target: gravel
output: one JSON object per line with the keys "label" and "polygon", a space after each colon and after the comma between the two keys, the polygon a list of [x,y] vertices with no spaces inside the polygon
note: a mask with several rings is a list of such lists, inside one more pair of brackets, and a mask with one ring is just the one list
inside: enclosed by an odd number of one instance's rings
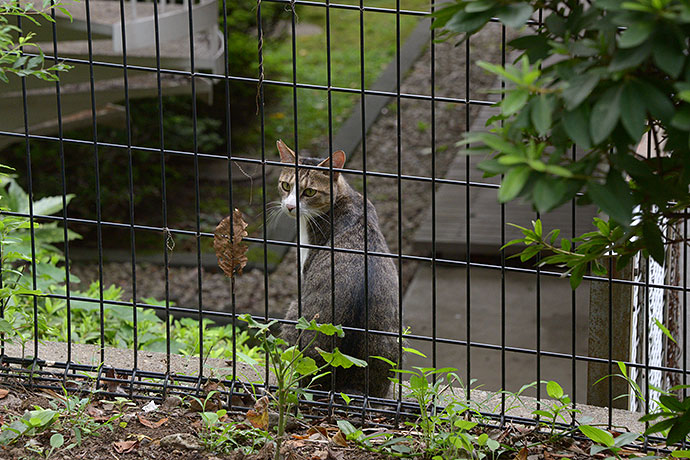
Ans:
{"label": "gravel", "polygon": [[[400,138],[401,172],[405,175],[431,177],[433,156],[435,160],[436,178],[442,178],[460,149],[454,145],[460,139],[465,127],[466,105],[439,101],[435,105],[435,155],[431,155],[432,135],[431,102],[423,100],[402,98],[400,102],[401,128]],[[393,253],[416,254],[412,238],[425,209],[430,208],[432,195],[430,182],[403,180],[399,191],[397,178],[367,177],[366,194],[376,207],[383,232]],[[268,310],[271,316],[282,316],[289,304],[297,295],[296,265],[295,250],[290,250],[267,280],[261,270],[249,270],[235,280],[235,312],[263,314]],[[385,108],[366,137],[366,170],[397,174],[398,167],[397,105],[395,101]],[[435,44],[435,97],[465,98],[465,46],[448,43]],[[169,267],[169,299],[179,306],[197,311],[199,302],[199,271],[195,268]],[[201,296],[204,309],[231,312],[232,308],[231,282],[218,271],[201,269]],[[136,268],[137,294],[139,299],[146,297],[165,298],[165,270],[162,265],[142,264]],[[400,93],[431,94],[431,51],[427,50],[403,79]],[[489,28],[471,39],[471,61],[480,60],[500,62],[500,28]],[[103,266],[105,285],[114,284],[122,287],[124,299],[132,298],[131,264],[110,263]],[[494,85],[494,78],[472,64],[470,99],[487,99],[486,90]],[[74,273],[84,281],[98,278],[97,265],[74,265]],[[414,274],[416,263],[405,261],[402,265],[403,288],[407,287]],[[361,147],[350,154],[346,167],[361,169],[363,156]],[[354,187],[363,190],[361,175],[347,178]],[[268,285],[268,304],[264,296],[266,280]],[[470,119],[478,107],[470,105]],[[319,145],[327,147],[328,139],[324,138]],[[397,238],[400,229],[402,242]],[[402,200],[399,208],[398,192]]]}

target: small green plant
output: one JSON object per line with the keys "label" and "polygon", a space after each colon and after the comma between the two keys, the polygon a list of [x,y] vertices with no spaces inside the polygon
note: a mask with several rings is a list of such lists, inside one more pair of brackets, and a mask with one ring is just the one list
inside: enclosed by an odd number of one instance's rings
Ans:
{"label": "small green plant", "polygon": [[[555,381],[543,382],[546,386],[548,396],[554,400],[549,406],[544,406],[532,412],[532,414],[543,418],[542,423],[547,425],[550,429],[550,435],[552,439],[557,436],[556,431],[556,424],[560,421],[566,423],[575,422],[575,415],[582,411],[571,407],[572,400],[568,395],[564,394],[563,388]],[[566,419],[566,415],[570,415],[570,420]],[[558,433],[559,436],[566,433]]]}
{"label": "small green plant", "polygon": [[258,428],[252,427],[244,423],[240,423],[222,420],[227,417],[227,412],[224,408],[216,411],[205,411],[200,413],[202,421],[202,425],[199,436],[204,446],[212,452],[229,454],[235,451],[239,450],[245,454],[251,454],[262,446],[269,437],[267,432]]}
{"label": "small green plant", "polygon": [[329,324],[317,324],[315,320],[308,321],[304,318],[300,318],[295,327],[300,331],[296,343],[302,343],[304,332],[309,332],[310,339],[304,338],[306,345],[302,347],[290,346],[282,339],[274,336],[270,331],[271,326],[277,323],[276,319],[266,324],[257,323],[248,313],[240,316],[241,320],[247,322],[250,328],[255,330],[255,337],[259,339],[268,361],[270,369],[276,380],[277,389],[275,394],[271,395],[278,410],[278,415],[275,460],[280,460],[281,456],[280,448],[285,434],[285,428],[287,421],[287,415],[298,402],[300,395],[306,395],[305,391],[318,379],[330,373],[327,369],[331,367],[339,367],[348,368],[354,365],[361,367],[366,366],[366,362],[344,354],[337,347],[331,352],[327,352],[316,347],[315,349],[324,361],[323,365],[318,363],[312,358],[303,354],[312,347],[319,335],[344,337],[344,332],[341,326]]}
{"label": "small green plant", "polygon": [[619,454],[622,448],[634,442],[634,441],[641,436],[637,433],[628,432],[621,434],[615,438],[609,432],[594,426],[586,425],[580,425],[578,428],[582,433],[595,443],[590,450],[590,455],[595,455],[606,450],[608,450],[614,454],[615,458],[619,459],[621,458]]}
{"label": "small green plant", "polygon": [[57,411],[50,409],[43,409],[38,407],[33,410],[25,412],[21,417],[17,417],[8,423],[5,423],[0,429],[0,445],[4,446],[16,441],[19,438],[23,436],[35,436],[42,433],[51,428],[58,418],[59,414]]}
{"label": "small green plant", "polygon": [[[472,432],[478,424],[471,418],[483,419],[478,407],[483,403],[466,401],[456,392],[461,388],[466,390],[455,368],[414,367],[410,369],[393,369],[399,376],[390,379],[403,388],[405,396],[412,397],[419,405],[420,417],[416,422],[406,422],[414,432],[421,432],[421,440],[416,440],[411,436],[387,439],[383,444],[378,444],[376,448],[391,455],[405,455],[416,450],[435,460],[454,459],[460,457],[483,458],[489,455],[495,458],[500,452],[500,444],[485,433],[476,435]],[[372,440],[374,436],[364,437],[356,431],[349,434],[348,439],[354,439],[366,448],[373,448]],[[424,354],[412,348],[402,347],[405,352],[415,354],[427,358]],[[385,361],[393,367],[397,365],[381,357],[375,357]],[[404,380],[402,376],[410,376]],[[412,450],[409,446],[416,446]]]}

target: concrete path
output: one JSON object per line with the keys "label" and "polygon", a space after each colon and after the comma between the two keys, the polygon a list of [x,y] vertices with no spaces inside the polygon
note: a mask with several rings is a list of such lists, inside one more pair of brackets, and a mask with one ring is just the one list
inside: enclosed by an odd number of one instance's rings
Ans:
{"label": "concrete path", "polygon": [[[540,350],[572,354],[572,331],[575,330],[576,352],[581,355],[587,354],[587,337],[589,286],[585,281],[575,294],[576,316],[572,318],[572,293],[567,279],[542,276],[539,282],[540,292],[537,296],[537,278],[532,274],[507,272],[505,283],[505,346],[537,350],[537,333],[540,333]],[[471,267],[470,272],[470,342],[486,344],[496,347],[501,345],[501,271]],[[436,267],[436,337],[444,339],[467,340],[467,300],[466,268]],[[433,335],[433,280],[431,266],[420,266],[403,300],[404,324],[411,328],[411,334],[429,336]],[[470,375],[484,390],[493,391],[501,389],[501,350],[480,348],[473,346],[470,353],[471,368]],[[517,391],[523,385],[537,380],[537,357],[533,354],[506,352],[506,390]],[[568,394],[572,395],[572,363],[570,359],[542,357],[540,379],[557,380]],[[436,367],[455,367],[466,382],[467,346],[458,344],[436,343]],[[409,354],[405,366],[432,366],[432,342],[411,339],[408,345],[425,353],[429,360]],[[579,361],[576,368],[576,396],[579,401],[586,400],[587,364]],[[541,311],[537,314],[539,298]]]}

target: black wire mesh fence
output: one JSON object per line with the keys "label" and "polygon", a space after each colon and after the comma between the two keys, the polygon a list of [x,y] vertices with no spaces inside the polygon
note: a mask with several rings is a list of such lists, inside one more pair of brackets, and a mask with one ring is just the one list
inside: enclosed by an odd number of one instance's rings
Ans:
{"label": "black wire mesh fence", "polygon": [[[87,370],[110,390],[122,388],[132,396],[148,399],[200,391],[209,377],[227,378],[227,405],[237,404],[232,395],[246,393],[238,315],[249,312],[257,320],[283,319],[292,300],[300,313],[305,293],[305,250],[330,254],[330,272],[321,274],[335,319],[336,280],[341,274],[333,262],[338,254],[355,254],[363,261],[364,316],[344,329],[366,342],[394,337],[397,360],[407,356],[404,366],[453,367],[468,385],[466,395],[504,389],[515,391],[531,381],[558,380],[577,404],[590,403],[608,407],[608,424],[614,421],[614,407],[637,410],[626,384],[595,382],[625,363],[645,391],[646,408],[654,397],[650,384],[663,388],[686,382],[685,333],[687,246],[671,246],[665,268],[641,261],[627,273],[612,272],[608,278],[589,276],[575,292],[557,268],[521,264],[500,248],[516,235],[508,222],[526,225],[536,218],[575,237],[588,229],[597,210],[572,204],[540,217],[524,204],[497,204],[498,180],[481,178],[474,157],[458,155],[455,143],[465,131],[484,129],[501,86],[476,66],[478,59],[503,64],[514,58],[507,48],[508,33],[498,22],[458,46],[437,42],[428,17],[434,5],[414,0],[340,2],[263,0],[253,4],[208,1],[175,3],[89,0],[67,5],[73,21],[52,9],[53,22],[37,27],[20,18],[16,24],[25,34],[35,31],[47,60],[74,66],[54,84],[18,78],[3,88],[2,159],[16,169],[16,187],[25,189],[27,206],[2,211],[2,217],[20,217],[45,226],[25,230],[31,287],[44,295],[28,294],[21,339],[6,331],[0,371],[5,379],[26,379],[37,388],[58,388]],[[284,164],[273,146],[279,137],[286,141],[298,157],[322,157],[342,148],[348,157],[344,166],[289,164],[296,171],[321,171],[329,175],[331,198],[339,174],[374,205],[389,251],[371,250],[367,225],[359,248],[337,246],[332,229],[321,245],[306,240],[305,221],[270,215]],[[220,281],[211,244],[216,224],[237,207],[247,219],[248,264],[245,275]],[[391,259],[396,271],[394,328],[369,316],[370,264]],[[324,390],[312,406],[399,417],[417,410],[398,390],[384,398],[357,398],[358,404],[346,405]],[[175,367],[183,329],[194,345],[184,351],[194,362],[185,372]],[[128,336],[119,352],[111,351],[115,335],[110,311],[117,311]],[[65,257],[50,272],[42,269],[45,244],[53,244]],[[150,351],[163,354],[163,366],[152,370],[144,354]],[[146,335],[154,312],[163,331],[157,339]],[[209,336],[208,320],[228,327],[226,336]],[[61,340],[41,344],[46,328],[58,329]],[[58,325],[46,313],[57,304],[65,311]],[[654,326],[658,320],[679,340],[674,345]],[[229,360],[223,371],[208,369],[213,357]],[[497,417],[506,416],[506,394],[499,395]],[[115,295],[108,285],[118,281],[126,294]],[[331,199],[324,220],[333,219],[336,203]],[[49,207],[40,198],[50,195],[57,204]],[[544,395],[538,384],[532,393],[539,401]],[[84,317],[90,318],[91,336],[84,330]],[[88,294],[87,280],[99,281]],[[362,206],[365,222],[372,209]]]}

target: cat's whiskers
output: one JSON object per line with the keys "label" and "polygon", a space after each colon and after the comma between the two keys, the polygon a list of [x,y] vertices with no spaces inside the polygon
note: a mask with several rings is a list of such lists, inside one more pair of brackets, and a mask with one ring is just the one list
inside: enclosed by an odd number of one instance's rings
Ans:
{"label": "cat's whiskers", "polygon": [[267,227],[272,227],[277,223],[280,214],[283,213],[282,204],[280,201],[272,201],[267,204],[265,211],[266,215],[266,223]]}

